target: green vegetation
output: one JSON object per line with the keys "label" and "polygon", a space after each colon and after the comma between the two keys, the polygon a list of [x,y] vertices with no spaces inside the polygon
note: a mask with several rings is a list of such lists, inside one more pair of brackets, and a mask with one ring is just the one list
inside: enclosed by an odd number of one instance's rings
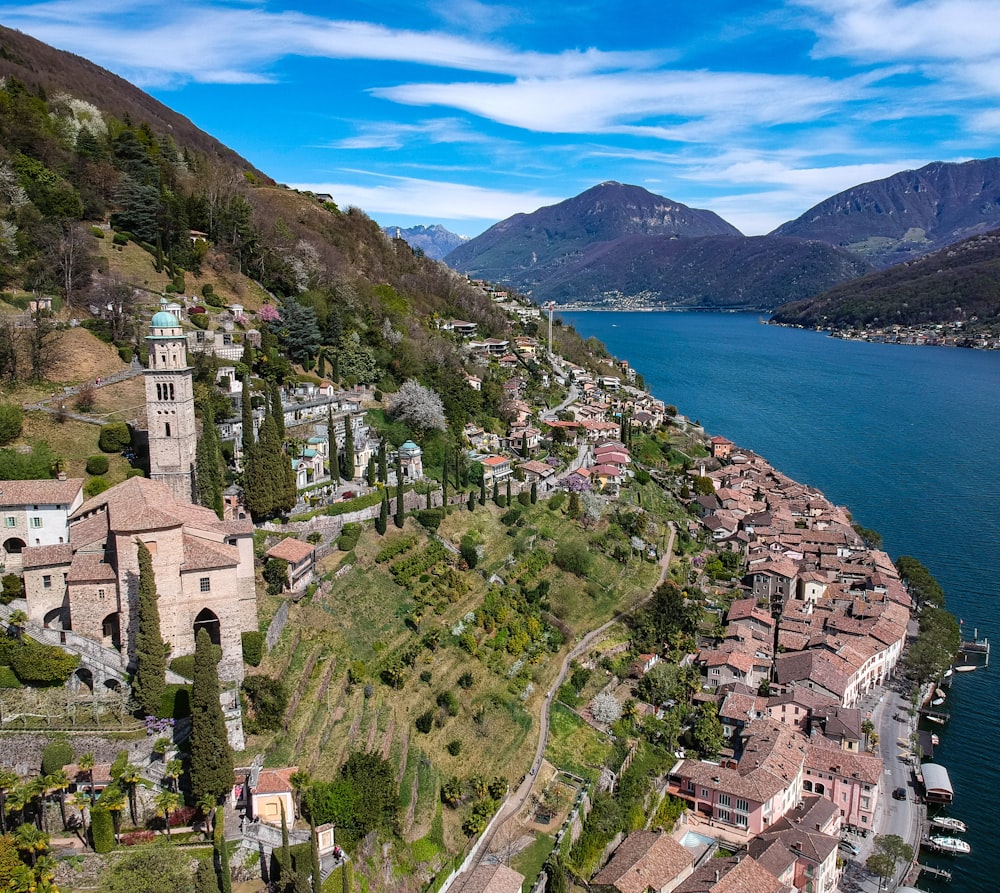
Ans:
{"label": "green vegetation", "polygon": [[218,801],[232,788],[233,764],[219,697],[217,667],[219,648],[211,643],[207,630],[199,629],[196,640],[194,675],[191,698],[191,749],[190,774],[193,795],[198,803],[207,798]]}
{"label": "green vegetation", "polygon": [[136,639],[136,670],[132,683],[133,696],[141,716],[155,716],[161,707],[165,681],[166,659],[166,643],[162,640],[155,578],[152,565],[152,557],[148,548],[141,540],[137,540],[139,571],[138,598],[138,615],[139,627]]}

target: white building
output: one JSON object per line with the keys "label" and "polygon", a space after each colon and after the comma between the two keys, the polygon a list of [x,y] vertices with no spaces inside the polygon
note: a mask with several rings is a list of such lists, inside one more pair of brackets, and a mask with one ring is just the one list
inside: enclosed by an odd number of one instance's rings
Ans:
{"label": "white building", "polygon": [[3,540],[1,557],[4,573],[20,573],[22,566],[22,550],[27,547],[57,545],[69,542],[69,517],[83,502],[82,479],[58,480],[0,481],[0,512],[3,518]]}

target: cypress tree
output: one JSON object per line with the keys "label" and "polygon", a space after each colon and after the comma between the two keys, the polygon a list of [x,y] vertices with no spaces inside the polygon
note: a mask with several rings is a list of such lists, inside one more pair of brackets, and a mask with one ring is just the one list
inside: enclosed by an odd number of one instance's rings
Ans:
{"label": "cypress tree", "polygon": [[354,445],[352,417],[349,411],[345,418],[345,431],[344,448],[341,467],[342,475],[346,481],[352,481],[355,475],[354,458]]}
{"label": "cypress tree", "polygon": [[387,528],[389,500],[388,497],[388,489],[384,487],[382,501],[380,507],[380,512],[378,517],[375,522],[375,529],[379,535],[385,535]]}
{"label": "cypress tree", "polygon": [[242,433],[242,448],[245,456],[249,454],[255,443],[249,375],[245,375],[242,380],[241,407]]}
{"label": "cypress tree", "polygon": [[137,540],[139,571],[138,598],[138,611],[139,627],[136,639],[136,671],[133,681],[133,695],[143,716],[158,716],[162,710],[161,706],[165,683],[166,661],[166,648],[161,636],[160,619],[158,611],[156,584],[153,570],[151,553],[145,544]]}
{"label": "cypress tree", "polygon": [[217,670],[218,648],[212,642],[206,629],[197,631],[191,700],[190,777],[194,799],[198,802],[208,796],[219,802],[231,788],[234,768],[219,696],[219,686]]}
{"label": "cypress tree", "polygon": [[468,496],[468,510],[473,513],[475,509],[475,501],[476,503],[474,492],[470,489]]}
{"label": "cypress tree", "polygon": [[447,466],[445,462],[444,472],[442,479],[442,504],[445,514],[447,514],[448,506],[448,483]]}
{"label": "cypress tree", "polygon": [[196,492],[199,504],[213,509],[221,520],[223,513],[223,493],[225,482],[225,466],[222,456],[218,432],[214,423],[214,415],[210,404],[206,402],[202,411],[203,424],[201,436],[196,444]]}
{"label": "cypress tree", "polygon": [[426,492],[426,509],[432,509],[432,492],[429,487]]}
{"label": "cypress tree", "polygon": [[217,867],[220,893],[231,893],[232,885],[232,876],[229,861],[228,847],[225,840],[224,812],[222,806],[218,806],[215,811],[215,817],[213,823],[213,848]]}
{"label": "cypress tree", "polygon": [[220,893],[220,889],[217,874],[212,865],[207,860],[203,860],[198,863],[195,876],[195,893]]}
{"label": "cypress tree", "polygon": [[480,482],[480,486],[479,501],[480,505],[484,506],[486,501],[485,477]]}
{"label": "cypress tree", "polygon": [[318,840],[315,826],[310,820],[310,851],[312,866],[312,893],[321,893],[322,888],[321,867],[320,862]]}
{"label": "cypress tree", "polygon": [[511,483],[509,477],[506,482],[506,501],[509,506],[511,502]]}
{"label": "cypress tree", "polygon": [[537,482],[532,482],[530,490],[530,504],[537,504]]}
{"label": "cypress tree", "polygon": [[270,412],[274,419],[280,440],[284,441],[285,433],[284,416],[280,390],[279,386],[276,383],[271,385],[269,394],[270,398]]}
{"label": "cypress tree", "polygon": [[385,439],[383,438],[379,441],[378,456],[378,480],[385,484],[387,483],[387,452]]}
{"label": "cypress tree", "polygon": [[369,456],[367,471],[366,483],[370,487],[374,487],[376,480],[376,473],[375,456]]}
{"label": "cypress tree", "polygon": [[331,478],[335,486],[339,485],[341,480],[339,466],[339,450],[337,440],[336,430],[333,419],[332,408],[328,405],[327,416],[327,425],[329,445],[329,462]]}
{"label": "cypress tree", "polygon": [[401,459],[397,453],[396,466],[396,471],[397,489],[394,523],[397,528],[402,528],[404,525],[404,490]]}
{"label": "cypress tree", "polygon": [[492,497],[493,501],[496,502],[499,495],[499,490],[498,483],[495,478],[493,482]]}

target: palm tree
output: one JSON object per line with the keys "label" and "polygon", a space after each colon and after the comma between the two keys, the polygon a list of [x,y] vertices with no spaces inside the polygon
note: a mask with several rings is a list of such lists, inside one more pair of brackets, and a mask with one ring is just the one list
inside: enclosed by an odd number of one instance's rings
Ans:
{"label": "palm tree", "polygon": [[161,791],[155,798],[156,807],[158,815],[163,815],[165,823],[166,833],[169,839],[170,833],[170,818],[173,812],[178,809],[182,802],[180,796],[172,791]]}
{"label": "palm tree", "polygon": [[178,780],[183,772],[183,762],[179,759],[175,758],[168,761],[164,767],[163,778],[167,780],[172,791],[178,793]]}
{"label": "palm tree", "polygon": [[35,867],[36,886],[32,888],[33,893],[58,893],[58,889],[54,881],[57,862],[53,857],[47,854],[39,855]]}
{"label": "palm tree", "polygon": [[16,787],[20,780],[18,775],[12,771],[7,769],[0,769],[0,834],[7,834],[7,828],[6,816],[7,810],[7,794]]}
{"label": "palm tree", "polygon": [[28,803],[35,803],[35,821],[39,829],[45,832],[46,826],[44,803],[44,798],[46,791],[45,779],[41,776],[30,781],[27,785]]}
{"label": "palm tree", "polygon": [[309,785],[311,779],[308,771],[300,769],[292,773],[289,779],[294,792],[294,796],[296,815],[301,815],[301,804],[302,794]]}
{"label": "palm tree", "polygon": [[101,798],[101,807],[111,813],[113,819],[115,839],[117,843],[119,839],[121,813],[125,809],[126,800],[125,794],[116,787],[109,787],[102,792]]}
{"label": "palm tree", "polygon": [[49,837],[31,824],[22,824],[15,831],[13,836],[15,845],[18,851],[28,857],[29,863],[34,868],[37,857],[48,850]]}
{"label": "palm tree", "polygon": [[134,827],[137,823],[137,788],[141,778],[141,771],[138,766],[130,763],[126,765],[119,779],[120,783],[126,786],[128,794],[131,822]]}
{"label": "palm tree", "polygon": [[212,794],[204,794],[196,804],[198,809],[204,817],[204,824],[206,836],[211,838],[213,827],[213,820],[217,803],[217,798]]}
{"label": "palm tree", "polygon": [[37,880],[33,869],[28,865],[22,862],[14,866],[11,872],[8,889],[14,893],[37,893]]}
{"label": "palm tree", "polygon": [[17,815],[23,823],[24,817],[24,813],[30,800],[30,794],[28,784],[18,784],[9,791],[6,796],[6,804],[9,810],[9,815]]}
{"label": "palm tree", "polygon": [[23,634],[28,618],[26,612],[20,609],[13,611],[9,617],[8,622],[10,628],[14,633],[15,637],[20,640]]}
{"label": "palm tree", "polygon": [[89,793],[82,791],[77,791],[73,796],[71,800],[71,805],[79,811],[82,825],[82,833],[81,840],[86,848],[87,842],[87,813],[92,807],[93,803]]}
{"label": "palm tree", "polygon": [[70,780],[68,775],[64,769],[60,769],[45,777],[46,789],[48,793],[56,793],[58,797],[63,830],[66,830],[66,821],[65,798],[66,792],[70,784]]}
{"label": "palm tree", "polygon": [[93,788],[93,773],[95,765],[95,758],[93,752],[89,752],[82,755],[79,759],[77,764],[78,770],[86,774],[88,785],[88,790],[91,803],[91,808],[96,801],[96,795]]}

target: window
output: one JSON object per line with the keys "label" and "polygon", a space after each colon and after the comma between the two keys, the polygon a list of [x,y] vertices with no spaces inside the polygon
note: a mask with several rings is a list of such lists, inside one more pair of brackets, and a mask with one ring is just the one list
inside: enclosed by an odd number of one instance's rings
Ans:
{"label": "window", "polygon": [[35,529],[40,528],[44,525],[41,517],[32,517],[30,520],[30,526]]}
{"label": "window", "polygon": [[165,423],[165,434],[166,438],[171,436],[171,432],[170,423],[168,422],[169,423]]}
{"label": "window", "polygon": [[5,522],[7,527],[16,527],[16,518],[12,516],[7,516]]}
{"label": "window", "polygon": [[721,793],[718,798],[718,804],[723,807],[731,807],[731,799],[729,794]]}
{"label": "window", "polygon": [[50,589],[52,585],[52,580],[51,575],[43,575],[42,580],[43,588]]}
{"label": "window", "polygon": [[749,803],[744,799],[739,799],[739,797],[736,801],[736,810],[743,813],[749,812]]}
{"label": "window", "polygon": [[203,577],[199,579],[200,592],[210,592],[210,577]]}
{"label": "window", "polygon": [[716,818],[721,821],[729,823],[731,820],[731,815],[729,809],[720,809],[716,811]]}
{"label": "window", "polygon": [[98,598],[103,599],[106,597],[106,590],[100,587],[97,591]]}

